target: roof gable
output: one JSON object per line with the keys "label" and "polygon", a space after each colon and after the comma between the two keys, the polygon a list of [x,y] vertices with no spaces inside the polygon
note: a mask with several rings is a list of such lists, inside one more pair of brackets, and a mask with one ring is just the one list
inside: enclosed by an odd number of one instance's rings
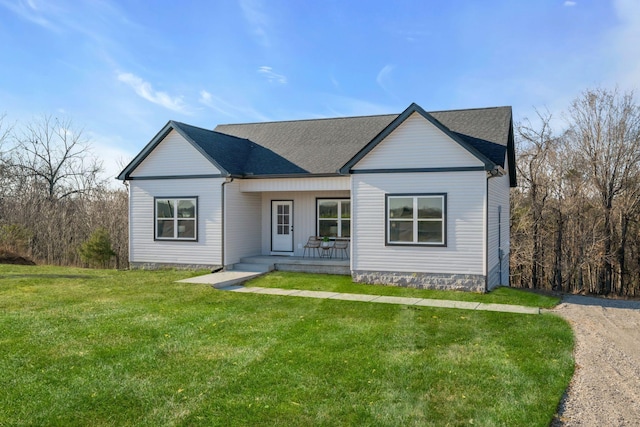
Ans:
{"label": "roof gable", "polygon": [[420,115],[451,139],[463,147],[484,164],[486,169],[494,169],[496,165],[485,155],[466,139],[460,137],[460,135],[451,131],[439,121],[416,104],[412,103],[406,110],[399,115],[384,129],[355,155],[350,159],[339,169],[340,173],[345,174],[368,154],[413,114],[416,113]]}
{"label": "roof gable", "polygon": [[454,141],[447,135],[417,112],[413,112],[410,116],[392,131],[378,144],[369,151],[349,169],[348,173],[358,173],[378,171],[404,170],[408,169],[417,170],[436,170],[444,168],[473,168],[479,170],[484,170],[484,163],[478,159],[465,148]]}
{"label": "roof gable", "polygon": [[117,179],[124,180],[128,180],[133,178],[132,175],[134,172],[142,163],[170,133],[173,130],[179,134],[209,161],[213,166],[219,170],[222,175],[229,175],[228,171],[219,164],[202,150],[200,146],[194,142],[191,136],[181,127],[191,127],[180,123],[179,122],[169,121],[125,168],[118,176]]}

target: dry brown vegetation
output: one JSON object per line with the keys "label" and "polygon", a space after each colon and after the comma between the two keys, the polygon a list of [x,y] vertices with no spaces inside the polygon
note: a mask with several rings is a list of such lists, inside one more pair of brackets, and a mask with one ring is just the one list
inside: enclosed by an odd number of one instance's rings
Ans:
{"label": "dry brown vegetation", "polygon": [[123,267],[128,258],[127,213],[128,196],[125,188],[116,189],[102,177],[102,166],[100,160],[92,153],[90,141],[84,137],[82,130],[75,128],[70,120],[43,116],[25,124],[10,125],[6,117],[0,117],[0,250],[6,254],[2,258],[7,262],[20,258],[53,265],[83,265],[78,252],[79,248],[97,228],[103,227],[108,231],[113,250],[116,254],[108,265],[112,267]]}
{"label": "dry brown vegetation", "polygon": [[539,124],[534,126],[527,121],[516,126],[519,187],[512,191],[511,262],[512,284],[519,287],[605,295],[640,296],[640,109],[632,93],[621,93],[616,90],[596,89],[586,91],[576,98],[564,116],[567,128],[558,134],[552,128],[552,116],[548,113],[539,113]]}

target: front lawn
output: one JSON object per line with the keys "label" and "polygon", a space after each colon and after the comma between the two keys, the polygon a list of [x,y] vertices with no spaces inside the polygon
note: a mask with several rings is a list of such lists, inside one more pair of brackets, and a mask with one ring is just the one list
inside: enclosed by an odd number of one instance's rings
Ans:
{"label": "front lawn", "polygon": [[241,426],[376,425],[382,426],[505,425],[548,426],[573,371],[571,330],[565,321],[553,315],[523,315],[226,292],[202,285],[179,284],[174,281],[194,274],[174,271],[132,271],[128,272],[0,265],[0,425],[116,425],[120,426],[199,425]]}

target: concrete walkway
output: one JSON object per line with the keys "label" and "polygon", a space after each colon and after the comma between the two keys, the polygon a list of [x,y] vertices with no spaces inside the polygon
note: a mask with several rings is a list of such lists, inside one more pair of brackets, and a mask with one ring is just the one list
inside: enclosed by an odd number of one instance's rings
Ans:
{"label": "concrete walkway", "polygon": [[530,307],[502,304],[489,304],[474,302],[443,300],[406,297],[386,296],[316,291],[273,288],[251,287],[247,287],[236,285],[225,287],[217,288],[221,290],[242,293],[249,293],[312,298],[367,302],[406,305],[473,310],[503,312],[523,314],[540,314],[540,309],[535,307]]}
{"label": "concrete walkway", "polygon": [[250,293],[328,299],[393,304],[448,308],[515,313],[522,314],[540,314],[540,309],[536,307],[530,307],[502,304],[489,304],[473,302],[390,296],[384,296],[361,294],[341,293],[320,291],[296,290],[275,288],[247,287],[240,285],[252,278],[266,273],[264,272],[231,270],[180,280],[181,283],[207,284],[221,290],[242,293]]}

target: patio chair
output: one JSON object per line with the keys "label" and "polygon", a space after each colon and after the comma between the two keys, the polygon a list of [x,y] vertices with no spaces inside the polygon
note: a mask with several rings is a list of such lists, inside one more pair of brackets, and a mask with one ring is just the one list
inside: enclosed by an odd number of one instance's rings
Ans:
{"label": "patio chair", "polygon": [[334,243],[333,247],[334,257],[337,257],[336,251],[340,251],[340,258],[349,258],[348,249],[347,250],[349,241],[345,240],[336,240]]}
{"label": "patio chair", "polygon": [[320,249],[321,241],[315,236],[310,236],[306,244],[304,245],[303,258],[306,256],[307,249],[309,249],[310,254],[314,253],[314,249],[320,256]]}

